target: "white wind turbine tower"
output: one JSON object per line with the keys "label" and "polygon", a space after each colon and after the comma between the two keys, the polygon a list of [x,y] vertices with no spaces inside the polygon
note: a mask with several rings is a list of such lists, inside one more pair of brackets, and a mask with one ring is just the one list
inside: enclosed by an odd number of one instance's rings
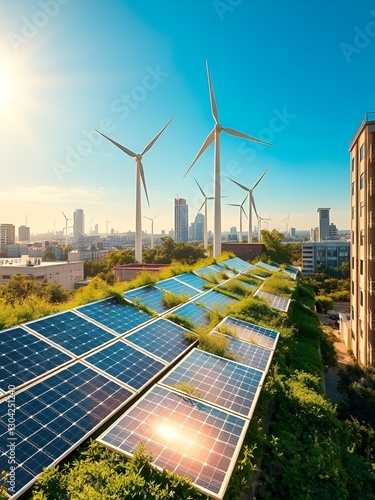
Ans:
{"label": "white wind turbine tower", "polygon": [[288,222],[292,220],[289,217],[289,212],[287,218],[282,221],[286,222],[285,227],[285,235],[287,238],[288,234]]}
{"label": "white wind turbine tower", "polygon": [[158,214],[152,218],[145,216],[143,217],[151,221],[151,242],[150,247],[153,248],[154,246],[154,238],[153,227],[153,223],[154,219],[160,214]]}
{"label": "white wind turbine tower", "polygon": [[68,236],[67,232],[68,228],[68,220],[72,220],[69,218],[67,218],[67,217],[64,213],[63,211],[62,213],[64,217],[66,222],[65,225],[65,233],[66,231],[65,239],[65,243],[66,247],[68,243]]}
{"label": "white wind turbine tower", "polygon": [[241,204],[227,204],[227,205],[239,207],[240,211],[240,229],[239,238],[239,242],[242,243],[242,214],[243,212],[247,219],[247,216],[243,206],[248,196],[247,194],[246,196]]}
{"label": "white wind turbine tower", "polygon": [[267,222],[267,228],[268,226],[268,219],[264,218],[262,218],[259,214],[258,219],[258,241],[261,242],[261,225],[262,221],[265,222]]}
{"label": "white wind turbine tower", "polygon": [[221,254],[221,196],[220,173],[220,133],[223,131],[230,135],[268,145],[272,145],[271,144],[230,128],[225,128],[219,123],[218,112],[209,70],[208,63],[206,62],[208,80],[211,106],[211,110],[215,123],[214,129],[210,133],[190,166],[184,175],[184,178],[198,159],[213,141],[215,142],[214,161],[214,234],[213,257],[219,257]]}
{"label": "white wind turbine tower", "polygon": [[146,145],[141,153],[137,154],[108,137],[97,130],[97,132],[107,139],[124,152],[135,159],[136,165],[136,221],[135,244],[135,260],[140,263],[142,260],[142,243],[141,200],[141,181],[142,181],[148,204],[149,205],[148,195],[145,180],[144,171],[142,161],[143,155],[150,150],[153,145],[168,125],[169,125],[173,118],[172,117],[156,136]]}
{"label": "white wind turbine tower", "polygon": [[270,217],[270,213],[268,217],[268,218],[263,219],[266,221],[267,225],[267,232],[269,228],[269,221],[273,221],[272,220]]}
{"label": "white wind turbine tower", "polygon": [[198,186],[204,198],[204,200],[201,206],[198,211],[198,213],[200,212],[203,207],[205,207],[204,220],[204,230],[203,239],[204,249],[208,249],[208,238],[207,233],[208,235],[207,226],[207,201],[210,200],[214,199],[214,197],[207,197],[203,190],[194,176],[194,179]]}
{"label": "white wind turbine tower", "polygon": [[248,218],[249,224],[248,243],[252,243],[252,229],[253,231],[252,224],[252,208],[253,206],[254,210],[256,214],[256,211],[253,193],[254,190],[260,182],[266,173],[270,166],[267,167],[267,168],[260,177],[251,188],[247,187],[228,177],[229,181],[230,180],[249,193],[249,214]]}
{"label": "white wind turbine tower", "polygon": [[108,220],[108,218],[106,215],[106,237],[110,236],[109,235],[108,230],[108,224],[112,222],[113,221]]}

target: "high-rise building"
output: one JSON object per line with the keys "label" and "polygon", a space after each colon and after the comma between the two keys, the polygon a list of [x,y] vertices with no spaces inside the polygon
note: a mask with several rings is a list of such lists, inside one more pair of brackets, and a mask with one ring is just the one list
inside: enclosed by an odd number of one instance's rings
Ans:
{"label": "high-rise building", "polygon": [[318,208],[317,210],[319,213],[319,241],[323,241],[329,239],[329,224],[330,226],[329,218],[329,214],[330,208]]}
{"label": "high-rise building", "polygon": [[30,240],[30,227],[24,226],[26,225],[21,225],[18,229],[18,241],[25,242],[29,242]]}
{"label": "high-rise building", "polygon": [[351,206],[351,335],[349,339],[351,343],[347,347],[352,349],[354,354],[359,362],[370,365],[375,365],[375,113],[367,113],[355,133],[350,145]]}
{"label": "high-rise building", "polygon": [[336,225],[334,223],[330,223],[329,228],[329,240],[333,240],[338,239],[338,231]]}
{"label": "high-rise building", "polygon": [[9,244],[15,244],[15,227],[13,224],[9,224],[5,223],[6,224],[0,224],[0,252],[3,252],[2,253],[6,252],[6,246]]}
{"label": "high-rise building", "polygon": [[191,239],[195,241],[203,241],[204,227],[204,216],[205,215],[198,213],[195,218],[194,222],[192,226],[192,232]]}
{"label": "high-rise building", "polygon": [[310,229],[310,241],[314,242],[318,242],[319,240],[319,231],[318,227],[315,227]]}
{"label": "high-rise building", "polygon": [[188,206],[185,199],[179,198],[175,200],[175,241],[187,242],[189,233],[188,214]]}
{"label": "high-rise building", "polygon": [[74,238],[76,238],[80,236],[85,234],[84,231],[84,213],[82,209],[77,209],[74,211],[73,218],[73,234]]}

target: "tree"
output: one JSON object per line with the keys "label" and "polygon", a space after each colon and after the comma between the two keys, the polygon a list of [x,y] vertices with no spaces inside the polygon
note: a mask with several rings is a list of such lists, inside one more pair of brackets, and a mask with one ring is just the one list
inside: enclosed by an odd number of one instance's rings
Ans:
{"label": "tree", "polygon": [[56,259],[55,255],[52,251],[48,251],[48,249],[44,254],[42,259],[44,262],[48,262],[55,261]]}
{"label": "tree", "polygon": [[261,230],[262,240],[263,245],[264,243],[266,256],[272,261],[280,263],[291,264],[292,262],[292,253],[290,247],[289,247],[282,243],[284,235],[275,229],[271,230],[273,231]]}

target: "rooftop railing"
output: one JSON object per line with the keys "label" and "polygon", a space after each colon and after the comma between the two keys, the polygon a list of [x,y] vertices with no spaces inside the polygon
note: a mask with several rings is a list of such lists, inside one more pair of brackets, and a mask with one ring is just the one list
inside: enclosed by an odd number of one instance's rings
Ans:
{"label": "rooftop railing", "polygon": [[352,148],[353,144],[356,140],[364,125],[369,122],[375,121],[375,112],[369,112],[365,114],[365,115],[357,129],[351,141],[350,145],[350,149]]}

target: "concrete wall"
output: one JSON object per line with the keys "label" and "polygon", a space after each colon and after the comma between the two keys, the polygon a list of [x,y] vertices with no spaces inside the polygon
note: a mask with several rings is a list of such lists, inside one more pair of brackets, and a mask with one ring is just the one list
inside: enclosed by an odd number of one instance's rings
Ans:
{"label": "concrete wall", "polygon": [[245,260],[250,261],[256,257],[262,254],[265,250],[264,244],[260,243],[242,243],[226,242],[222,242],[222,251],[226,251],[233,252],[236,256]]}

